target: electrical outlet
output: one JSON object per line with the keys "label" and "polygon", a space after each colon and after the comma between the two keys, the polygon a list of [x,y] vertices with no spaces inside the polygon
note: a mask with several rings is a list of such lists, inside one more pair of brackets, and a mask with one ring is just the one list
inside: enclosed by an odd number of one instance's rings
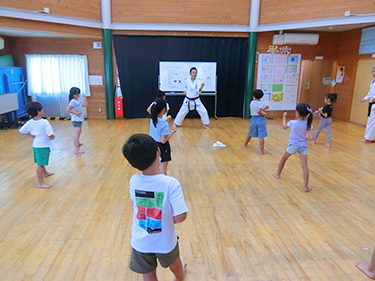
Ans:
{"label": "electrical outlet", "polygon": [[351,16],[351,11],[349,10],[347,11],[345,11],[344,16],[346,17]]}
{"label": "electrical outlet", "polygon": [[43,11],[45,14],[49,14],[50,12],[49,8],[48,7],[44,7],[43,10]]}
{"label": "electrical outlet", "polygon": [[98,110],[99,114],[102,110],[101,107],[99,107]]}

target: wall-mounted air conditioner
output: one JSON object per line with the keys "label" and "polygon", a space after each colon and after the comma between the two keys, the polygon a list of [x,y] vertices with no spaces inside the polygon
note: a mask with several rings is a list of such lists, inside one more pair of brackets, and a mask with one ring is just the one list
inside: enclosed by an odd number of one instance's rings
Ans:
{"label": "wall-mounted air conditioner", "polygon": [[319,41],[319,34],[296,33],[295,33],[287,33],[283,34],[275,34],[273,37],[273,45],[317,45]]}

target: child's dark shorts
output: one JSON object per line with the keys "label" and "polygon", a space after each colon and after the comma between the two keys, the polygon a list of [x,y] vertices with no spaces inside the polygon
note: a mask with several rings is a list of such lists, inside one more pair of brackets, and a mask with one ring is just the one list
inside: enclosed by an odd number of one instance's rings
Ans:
{"label": "child's dark shorts", "polygon": [[169,142],[167,142],[163,144],[158,142],[158,146],[161,152],[161,162],[165,162],[173,160],[171,158],[171,150]]}
{"label": "child's dark shorts", "polygon": [[157,265],[157,258],[162,267],[166,268],[172,265],[176,260],[179,256],[179,246],[177,241],[176,247],[170,252],[166,254],[154,253],[142,253],[132,249],[132,253],[129,267],[134,272],[142,274],[146,274],[151,272],[156,269]]}

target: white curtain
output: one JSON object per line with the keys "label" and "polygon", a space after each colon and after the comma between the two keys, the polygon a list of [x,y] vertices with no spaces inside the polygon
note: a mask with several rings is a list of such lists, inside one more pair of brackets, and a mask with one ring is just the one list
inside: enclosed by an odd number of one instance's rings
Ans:
{"label": "white curtain", "polygon": [[29,95],[48,95],[46,96],[60,95],[64,93],[68,94],[71,87],[76,87],[80,88],[82,94],[90,97],[87,57],[86,55],[36,55],[26,55],[26,68],[28,80],[28,91]]}
{"label": "white curtain", "polygon": [[34,54],[32,55],[26,55],[26,66],[28,85],[28,95],[33,96],[33,100],[41,103],[43,107],[46,116],[53,117],[66,117],[70,115],[66,112],[66,110],[69,100],[68,99],[70,87],[77,87],[81,90],[81,94],[85,94],[86,96],[90,96],[89,77],[88,72],[87,55],[42,55]]}

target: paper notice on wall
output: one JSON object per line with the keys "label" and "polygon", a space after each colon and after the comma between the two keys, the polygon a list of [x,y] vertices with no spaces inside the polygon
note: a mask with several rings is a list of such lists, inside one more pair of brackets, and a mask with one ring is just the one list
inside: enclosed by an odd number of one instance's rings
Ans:
{"label": "paper notice on wall", "polygon": [[100,75],[89,75],[89,84],[92,85],[103,85],[103,77]]}
{"label": "paper notice on wall", "polygon": [[345,75],[345,66],[338,66],[337,68],[336,83],[342,83]]}

